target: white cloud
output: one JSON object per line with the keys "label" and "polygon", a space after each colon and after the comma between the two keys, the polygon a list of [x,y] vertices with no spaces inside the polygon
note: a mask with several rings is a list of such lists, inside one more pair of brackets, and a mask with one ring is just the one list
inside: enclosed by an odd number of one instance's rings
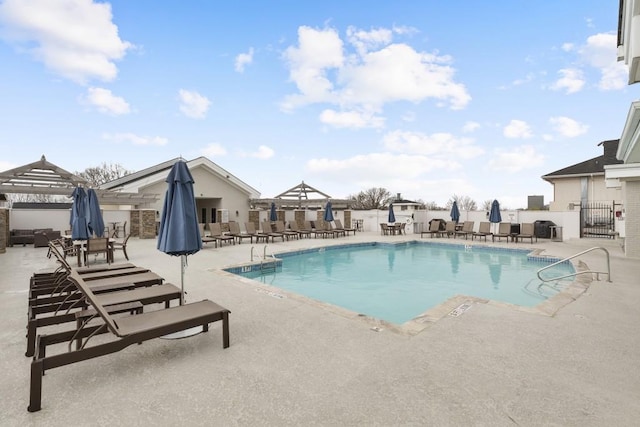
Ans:
{"label": "white cloud", "polygon": [[503,131],[503,135],[508,138],[528,138],[532,137],[532,132],[530,126],[524,121],[514,119],[510,121],[508,125],[504,127]]}
{"label": "white cloud", "polygon": [[516,147],[510,150],[505,150],[499,149],[495,151],[491,159],[488,163],[488,169],[496,171],[502,171],[512,173],[518,172],[522,170],[536,167],[542,165],[544,160],[544,155],[537,153],[534,147],[529,145],[523,145],[525,146]]}
{"label": "white cloud", "polygon": [[179,98],[181,103],[180,107],[180,111],[188,117],[197,119],[201,119],[205,117],[211,103],[207,98],[196,92],[180,89],[179,92]]}
{"label": "white cloud", "polygon": [[[350,27],[347,35],[350,45],[355,45],[355,51],[349,53],[335,29],[320,30],[302,26],[298,30],[298,45],[286,48],[284,56],[288,66],[290,79],[296,86],[299,92],[287,96],[281,105],[284,110],[291,110],[308,104],[325,103],[336,105],[343,111],[367,111],[380,114],[385,104],[397,101],[407,101],[418,103],[430,98],[453,109],[463,109],[471,99],[464,85],[454,80],[455,70],[451,67],[452,59],[448,56],[419,52],[403,43],[390,44],[393,31],[384,29],[365,31]],[[336,124],[343,123],[337,120]]]}
{"label": "white cloud", "polygon": [[84,101],[96,107],[101,112],[114,115],[120,115],[127,114],[131,112],[129,104],[124,99],[124,98],[113,95],[111,91],[107,89],[94,87],[90,87],[87,91]]}
{"label": "white cloud", "polygon": [[226,149],[221,145],[216,143],[211,143],[213,144],[208,144],[206,147],[201,150],[202,155],[206,156],[207,157],[218,157],[226,155],[227,153]]}
{"label": "white cloud", "polygon": [[628,71],[624,63],[617,61],[617,36],[613,33],[598,33],[587,38],[586,44],[580,48],[580,56],[586,63],[600,71],[601,77],[598,83],[598,87],[602,90],[617,90],[626,87]]}
{"label": "white cloud", "polygon": [[235,65],[234,67],[236,72],[242,73],[244,72],[245,66],[251,64],[253,61],[254,49],[251,47],[247,53],[242,53],[237,55],[235,59]]}
{"label": "white cloud", "polygon": [[385,119],[371,113],[355,111],[336,111],[331,109],[327,109],[321,112],[319,119],[323,123],[339,128],[380,128],[384,126]]}
{"label": "white cloud", "polygon": [[471,133],[475,131],[481,127],[480,124],[474,121],[469,121],[464,124],[462,131],[465,133]]}
{"label": "white cloud", "polygon": [[128,142],[134,145],[149,146],[163,146],[167,144],[168,140],[167,138],[155,136],[155,137],[146,136],[142,136],[131,133],[116,133],[114,134],[103,134],[103,139],[112,141],[117,142]]}
{"label": "white cloud", "polygon": [[572,68],[568,68],[566,69],[562,69],[557,72],[562,76],[551,86],[551,89],[556,90],[565,90],[567,94],[575,93],[581,90],[584,86],[586,82],[582,71],[578,69]]}
{"label": "white cloud", "polygon": [[566,42],[568,43],[562,43],[561,49],[566,52],[569,52],[573,50],[575,46],[573,43]]}
{"label": "white cloud", "polygon": [[70,80],[83,84],[92,79],[110,81],[116,78],[118,72],[115,61],[123,58],[128,50],[133,48],[132,44],[120,39],[117,27],[112,21],[111,5],[107,3],[95,3],[90,0],[5,0],[0,5],[0,22],[4,26],[3,39],[14,44],[24,51],[28,52],[37,60],[43,62],[48,69]]}
{"label": "white cloud", "polygon": [[238,154],[242,157],[249,157],[256,158],[264,160],[271,158],[275,155],[275,151],[269,147],[264,145],[260,145],[256,151],[252,152],[239,152]]}
{"label": "white cloud", "polygon": [[578,122],[568,117],[559,116],[550,118],[549,121],[557,133],[564,137],[573,138],[584,134],[589,130],[589,126]]}
{"label": "white cloud", "polygon": [[467,159],[474,158],[484,153],[484,151],[481,147],[475,146],[473,138],[459,138],[447,133],[436,133],[428,135],[422,133],[397,130],[386,134],[383,138],[383,143],[386,149],[395,152],[428,156],[432,158],[441,158],[447,161],[455,162],[460,159]]}

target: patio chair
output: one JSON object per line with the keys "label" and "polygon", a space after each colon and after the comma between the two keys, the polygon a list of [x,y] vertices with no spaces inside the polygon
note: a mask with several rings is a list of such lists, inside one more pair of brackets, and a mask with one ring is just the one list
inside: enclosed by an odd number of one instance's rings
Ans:
{"label": "patio chair", "polygon": [[423,235],[427,234],[431,236],[432,239],[435,234],[436,236],[440,235],[440,220],[435,219],[430,222],[428,230],[421,231],[420,235],[422,239]]}
{"label": "patio chair", "polygon": [[227,243],[231,243],[235,244],[235,237],[228,235],[223,234],[220,223],[208,223],[209,233],[210,231],[210,237],[216,239],[216,245],[218,242],[221,244],[225,242]]}
{"label": "patio chair", "polygon": [[249,234],[245,233],[242,233],[240,229],[239,223],[232,221],[229,224],[230,236],[234,237],[237,241],[239,245],[243,239],[249,238],[251,243],[253,243],[253,236]]}
{"label": "patio chair", "polygon": [[473,241],[476,237],[479,239],[484,238],[485,242],[487,238],[487,236],[492,236],[491,229],[491,223],[489,222],[480,222],[479,229],[477,232],[472,233],[472,239]]}
{"label": "patio chair", "polygon": [[112,250],[109,242],[109,238],[101,237],[97,237],[95,238],[91,238],[87,240],[85,249],[84,250],[84,264],[87,265],[90,255],[94,255],[95,260],[99,254],[104,254],[106,257],[107,263],[111,264],[112,260]]}
{"label": "patio chair", "polygon": [[390,235],[391,233],[390,229],[389,228],[387,223],[380,223],[381,233],[383,235]]}
{"label": "patio chair", "polygon": [[116,250],[122,250],[126,260],[129,260],[127,252],[127,245],[128,241],[131,236],[130,232],[124,239],[121,243],[117,241],[111,243],[114,254]]}
{"label": "patio chair", "polygon": [[511,223],[507,222],[500,222],[498,228],[498,232],[493,234],[492,237],[492,241],[498,240],[499,241],[504,237],[508,243],[510,237],[512,236],[511,233]]}
{"label": "patio chair", "polygon": [[342,225],[341,220],[337,219],[334,220],[334,222],[337,230],[344,230],[345,234],[348,235],[350,231],[351,232],[355,235],[356,229],[354,228],[347,228]]}
{"label": "patio chair", "polygon": [[[95,314],[84,321],[79,329],[40,337],[38,341],[37,353],[32,360],[31,367],[29,412],[39,411],[41,407],[43,376],[46,370],[55,368],[121,351],[128,346],[191,328],[201,326],[204,332],[208,332],[210,323],[222,320],[222,332],[223,348],[229,347],[229,331],[228,318],[230,311],[211,301],[207,300],[115,319],[96,296],[77,272],[72,271],[68,277],[82,293],[95,310]],[[46,346],[62,342],[68,342],[68,352],[46,356]],[[110,333],[113,338],[105,343],[102,339],[98,344],[88,345],[94,334]],[[95,318],[100,318],[102,322],[99,326],[89,322]],[[72,349],[72,343],[79,340],[83,341],[76,349]]]}
{"label": "patio chair", "polygon": [[514,236],[517,243],[518,240],[522,241],[524,239],[530,239],[532,244],[535,237],[537,243],[537,237],[534,232],[535,228],[533,223],[522,223],[521,225],[521,229],[520,233]]}
{"label": "patio chair", "polygon": [[249,221],[250,222],[245,222],[245,227],[247,234],[251,235],[252,236],[256,239],[256,243],[260,243],[260,240],[265,241],[263,242],[268,243],[269,239],[269,235],[257,231],[253,222]]}
{"label": "patio chair", "polygon": [[474,231],[474,221],[464,221],[462,228],[462,229],[456,231],[455,230],[454,237],[460,235],[460,236],[464,236],[465,240],[466,240],[468,236],[472,235]]}
{"label": "patio chair", "polygon": [[311,230],[301,229],[298,225],[297,221],[293,220],[295,221],[290,221],[289,226],[291,230],[297,233],[299,238],[305,237],[309,238],[311,234]]}

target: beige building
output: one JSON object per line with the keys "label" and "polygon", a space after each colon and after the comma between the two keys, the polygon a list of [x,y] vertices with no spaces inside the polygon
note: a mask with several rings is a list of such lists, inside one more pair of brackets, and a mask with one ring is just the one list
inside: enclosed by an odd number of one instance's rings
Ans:
{"label": "beige building", "polygon": [[[250,206],[250,201],[259,197],[261,193],[204,156],[186,162],[194,180],[194,192],[199,222],[206,223],[235,221],[241,223],[248,221],[248,213]],[[102,185],[102,189],[118,192],[161,195],[156,201],[147,204],[144,208],[156,210],[158,217],[162,210],[167,186],[166,179],[174,163],[182,159],[176,158],[128,175]]]}
{"label": "beige building", "polygon": [[616,205],[622,203],[622,191],[618,188],[608,188],[605,183],[605,166],[622,163],[616,156],[619,140],[608,140],[597,144],[603,147],[603,155],[569,166],[542,176],[542,178],[553,185],[554,193],[553,201],[549,205],[549,211],[564,211],[578,209],[582,206],[590,204],[601,204]]}
{"label": "beige building", "polygon": [[[625,237],[624,246],[626,255],[640,259],[640,135],[638,131],[640,123],[640,102],[636,101],[631,104],[629,112],[625,121],[617,151],[615,156],[623,164],[605,166],[605,176],[607,188],[620,189],[624,203],[622,214],[625,231]],[[629,74],[628,82],[630,85],[640,81],[640,0],[621,0],[619,8],[618,41],[618,60],[623,61],[628,66]]]}

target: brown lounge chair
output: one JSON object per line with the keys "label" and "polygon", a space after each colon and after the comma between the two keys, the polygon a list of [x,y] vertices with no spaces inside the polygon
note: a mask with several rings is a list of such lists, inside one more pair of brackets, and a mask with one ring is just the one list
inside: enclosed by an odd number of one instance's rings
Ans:
{"label": "brown lounge chair", "polygon": [[535,237],[537,243],[537,237],[535,234],[535,228],[533,223],[522,223],[521,225],[521,229],[520,233],[515,236],[516,243],[519,239],[521,241],[524,239],[530,239],[532,244]]}
{"label": "brown lounge chair", "polygon": [[355,236],[356,229],[354,228],[350,228],[344,227],[339,219],[335,219],[334,221],[336,230],[343,230],[348,237],[349,233],[350,232],[352,232]]}
{"label": "brown lounge chair", "polygon": [[476,237],[479,239],[484,238],[485,242],[487,238],[487,236],[492,236],[491,229],[491,223],[489,222],[480,222],[479,229],[477,232],[472,233],[472,239],[473,241]]}
{"label": "brown lounge chair", "polygon": [[467,237],[472,235],[474,231],[473,229],[474,227],[474,221],[464,221],[463,225],[461,230],[457,230],[454,235],[455,236],[464,236],[464,237],[466,241]]}
{"label": "brown lounge chair", "polygon": [[500,222],[498,228],[498,232],[493,234],[492,237],[492,241],[498,240],[499,241],[504,237],[508,244],[509,238],[511,235],[511,223],[507,222]]}
{"label": "brown lounge chair", "polygon": [[[42,386],[44,371],[120,351],[131,345],[199,326],[207,333],[210,323],[222,320],[223,348],[229,347],[229,333],[228,316],[230,311],[209,300],[205,300],[165,309],[114,319],[80,276],[73,270],[68,278],[75,284],[95,310],[97,315],[104,323],[100,325],[88,325],[93,317],[84,322],[81,329],[47,336],[40,336],[38,340],[37,352],[31,364],[29,413],[41,410]],[[46,345],[68,341],[68,352],[46,356]],[[111,333],[115,339],[88,346],[89,342],[93,336],[101,333]],[[72,350],[72,342],[84,339],[79,349]]]}
{"label": "brown lounge chair", "polygon": [[220,223],[209,223],[208,225],[210,233],[210,237],[216,239],[216,247],[219,242],[221,246],[225,242],[231,244],[231,243],[235,244],[235,237],[228,235],[223,234]]}
{"label": "brown lounge chair", "polygon": [[250,242],[253,243],[253,236],[249,234],[241,232],[239,223],[232,221],[228,223],[229,227],[229,236],[231,236],[236,240],[238,244],[241,244],[242,240],[247,238],[250,239]]}
{"label": "brown lounge chair", "polygon": [[252,236],[256,239],[256,243],[260,243],[260,240],[262,240],[266,243],[268,243],[269,239],[268,235],[257,231],[253,222],[249,221],[250,222],[245,222],[245,227],[247,234],[251,235]]}
{"label": "brown lounge chair", "polygon": [[295,221],[290,221],[289,225],[291,230],[297,233],[298,233],[298,237],[301,238],[305,237],[309,238],[311,234],[311,230],[301,229],[298,225],[297,221],[293,220]]}
{"label": "brown lounge chair", "polygon": [[433,238],[434,235],[439,236],[437,235],[441,235],[440,228],[440,220],[432,220],[429,225],[429,229],[425,231],[421,231],[421,237],[422,239],[423,235],[428,234]]}
{"label": "brown lounge chair", "polygon": [[299,238],[299,234],[295,231],[289,230],[286,229],[283,221],[277,221],[275,222],[276,232],[280,233],[288,240],[291,238]]}
{"label": "brown lounge chair", "polygon": [[275,242],[275,238],[281,238],[284,243],[285,238],[284,234],[272,231],[271,225],[269,221],[262,221],[261,224],[261,230],[262,234],[266,235],[271,238],[272,242]]}

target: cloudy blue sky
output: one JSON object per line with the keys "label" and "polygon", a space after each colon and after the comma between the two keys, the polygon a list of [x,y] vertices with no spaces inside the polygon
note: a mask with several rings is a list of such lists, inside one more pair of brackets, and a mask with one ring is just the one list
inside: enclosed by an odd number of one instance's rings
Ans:
{"label": "cloudy blue sky", "polygon": [[471,197],[479,203],[496,198],[507,208],[525,207],[528,195],[545,195],[545,203],[553,200],[552,188],[540,175],[603,154],[599,142],[620,137],[630,102],[638,98],[639,87],[628,86],[626,68],[616,59],[617,0],[518,1],[498,0],[492,2],[408,0],[386,1],[180,1],[0,0],[0,171],[36,161],[42,156],[66,170],[78,171],[107,162],[136,171],[179,156],[189,159],[204,155],[261,192],[263,197],[273,197],[302,181],[338,199],[372,187],[384,187],[392,193],[444,205],[453,194]]}

